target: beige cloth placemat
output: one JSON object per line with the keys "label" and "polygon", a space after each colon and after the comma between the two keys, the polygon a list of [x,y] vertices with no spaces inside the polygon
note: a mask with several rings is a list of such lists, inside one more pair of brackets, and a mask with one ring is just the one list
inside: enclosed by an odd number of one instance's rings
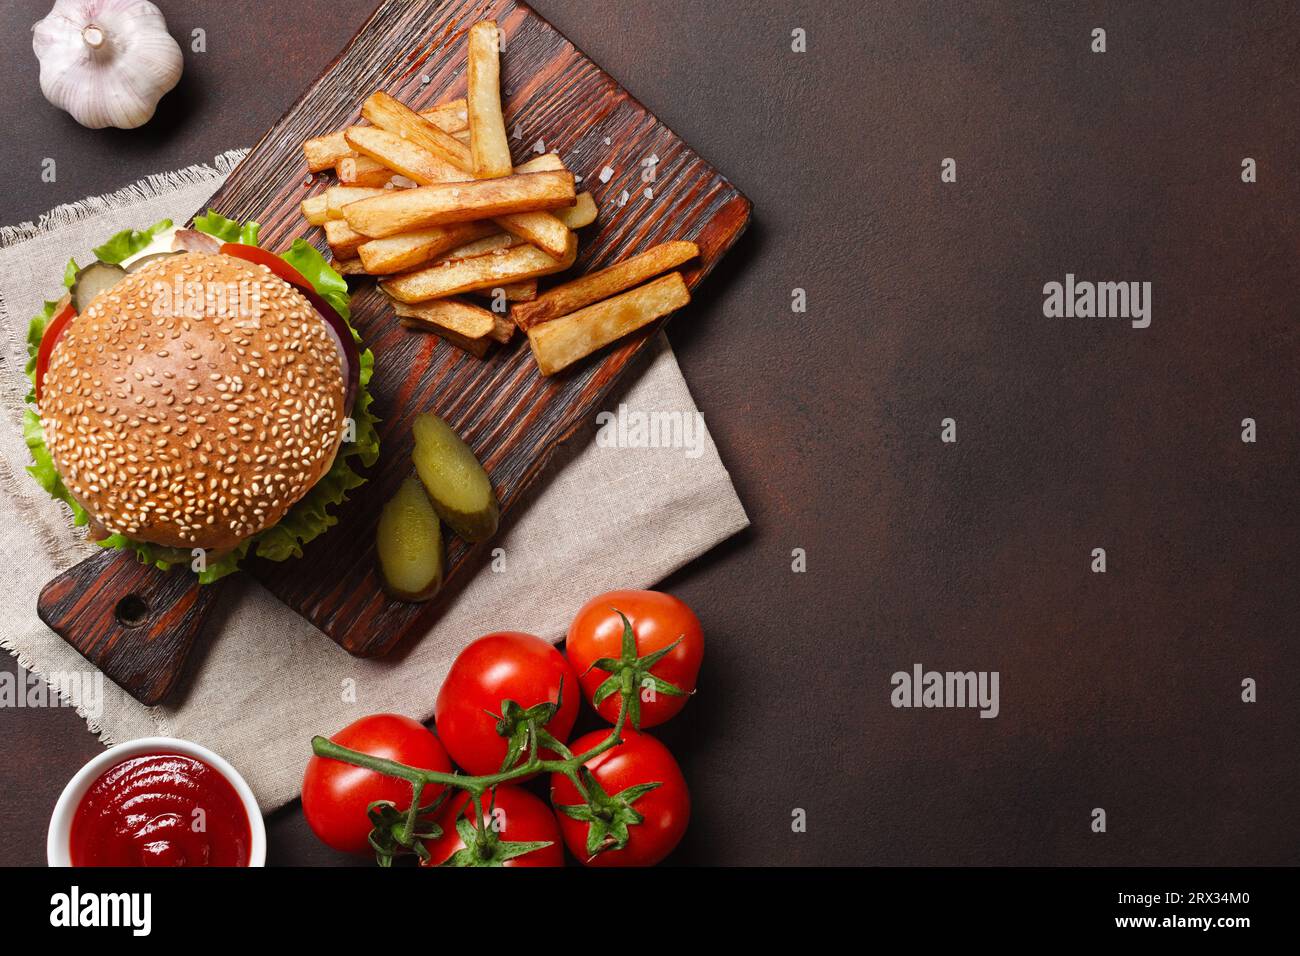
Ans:
{"label": "beige cloth placemat", "polygon": [[[580,436],[523,514],[498,541],[507,556],[500,574],[485,569],[470,582],[430,633],[390,660],[355,660],[249,578],[231,584],[212,619],[179,704],[146,708],[105,679],[97,698],[93,681],[77,682],[91,666],[37,618],[35,602],[44,583],[96,550],[72,529],[68,510],[48,497],[23,470],[30,461],[21,431],[27,322],[57,290],[68,257],[84,262],[90,249],[118,230],[170,218],[182,222],[199,209],[244,154],[232,151],[207,164],[151,177],[116,193],[57,208],[34,223],[0,229],[0,561],[7,575],[0,592],[0,645],[52,684],[57,682],[106,744],[158,733],[187,738],[220,752],[245,775],[265,811],[296,798],[312,734],[326,734],[367,713],[389,710],[428,719],[440,683],[458,649],[485,631],[523,629],[559,641],[573,613],[590,596],[613,587],[648,587],[747,525],[747,518],[708,434],[692,453],[679,448],[603,447]],[[647,370],[618,399],[631,412],[697,412],[668,344],[661,336]]]}

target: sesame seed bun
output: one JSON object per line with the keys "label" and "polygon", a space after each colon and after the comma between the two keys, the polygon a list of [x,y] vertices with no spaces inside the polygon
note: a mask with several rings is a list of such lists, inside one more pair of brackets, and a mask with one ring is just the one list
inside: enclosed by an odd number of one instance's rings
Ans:
{"label": "sesame seed bun", "polygon": [[296,289],[263,267],[230,256],[186,253],[160,258],[96,297],[67,327],[53,348],[43,384],[40,413],[47,445],[65,485],[103,530],[158,545],[223,552],[276,523],[331,467],[344,431],[346,378],[337,340],[327,322]]}

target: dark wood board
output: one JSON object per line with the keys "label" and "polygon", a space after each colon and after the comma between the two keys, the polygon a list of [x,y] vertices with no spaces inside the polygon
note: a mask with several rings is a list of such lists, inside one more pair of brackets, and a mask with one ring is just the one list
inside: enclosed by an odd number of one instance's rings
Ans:
{"label": "dark wood board", "polygon": [[113,681],[150,706],[164,700],[179,680],[184,663],[223,587],[220,583],[205,587],[197,586],[187,572],[165,573],[141,564],[117,551],[105,551],[84,560],[47,584],[38,598],[38,614],[47,625],[60,634]]}
{"label": "dark wood board", "polygon": [[[279,251],[302,235],[327,252],[322,233],[301,219],[300,202],[331,183],[330,176],[308,177],[301,150],[303,140],[355,123],[363,97],[378,88],[419,109],[465,93],[465,29],[479,19],[496,18],[504,36],[502,94],[517,161],[540,139],[581,175],[602,209],[596,223],[582,231],[576,273],[602,267],[664,240],[693,239],[702,254],[683,274],[691,288],[697,285],[745,230],[751,205],[744,196],[527,5],[509,0],[386,0],[348,46],[257,145],[206,206],[234,219],[260,221],[262,245]],[[307,547],[304,558],[281,563],[250,561],[247,569],[288,605],[353,654],[381,656],[410,635],[426,630],[493,545],[486,541],[475,550],[453,536],[447,543],[447,584],[440,599],[422,605],[393,601],[384,594],[375,568],[373,541],[379,510],[410,470],[411,422],[416,414],[431,410],[446,419],[469,443],[492,476],[506,522],[561,443],[593,418],[604,397],[662,323],[657,323],[549,380],[539,375],[523,336],[480,361],[430,335],[404,330],[370,280],[353,282],[353,323],[377,358],[371,390],[381,435],[381,459],[339,514],[339,525]],[[111,580],[149,605],[151,622],[170,616],[176,603],[195,604],[166,576],[120,558],[111,563]],[[118,643],[118,671],[156,672],[167,649],[161,642]],[[83,651],[101,646],[76,628],[91,624],[87,615],[68,620],[44,612],[47,622]],[[64,575],[88,585],[105,571],[99,556]],[[659,156],[654,183],[641,182],[642,158]],[[115,603],[105,593],[100,615],[111,615]],[[606,164],[615,171],[608,184],[596,177]],[[124,669],[121,654],[147,658]]]}

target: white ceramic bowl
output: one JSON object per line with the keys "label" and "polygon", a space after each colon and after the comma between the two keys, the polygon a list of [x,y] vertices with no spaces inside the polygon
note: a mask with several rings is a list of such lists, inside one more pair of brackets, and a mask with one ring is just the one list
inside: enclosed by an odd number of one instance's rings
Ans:
{"label": "white ceramic bowl", "polygon": [[248,816],[251,837],[249,867],[265,866],[266,840],[264,821],[252,792],[243,777],[222,757],[200,745],[176,738],[149,737],[131,741],[108,748],[83,766],[65,787],[57,802],[52,816],[47,839],[47,859],[50,866],[71,866],[70,839],[72,819],[85,794],[98,777],[124,759],[143,755],[173,753],[194,758],[202,761],[221,773],[236,791]]}

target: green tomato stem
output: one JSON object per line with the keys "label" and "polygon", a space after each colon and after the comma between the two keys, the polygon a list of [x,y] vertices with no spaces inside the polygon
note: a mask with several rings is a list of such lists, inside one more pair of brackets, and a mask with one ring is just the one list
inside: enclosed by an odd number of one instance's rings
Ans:
{"label": "green tomato stem", "polygon": [[407,781],[413,785],[413,798],[400,840],[405,844],[413,838],[420,797],[425,787],[433,785],[456,788],[468,792],[478,808],[481,795],[491,788],[538,773],[560,773],[573,780],[585,799],[588,795],[580,780],[579,770],[586,762],[607,751],[621,742],[628,707],[626,693],[616,723],[607,737],[586,752],[557,759],[542,759],[538,747],[533,746],[526,761],[513,768],[492,774],[474,776],[414,768],[392,760],[349,749],[320,736],[312,737],[312,747],[315,755],[349,764]]}

